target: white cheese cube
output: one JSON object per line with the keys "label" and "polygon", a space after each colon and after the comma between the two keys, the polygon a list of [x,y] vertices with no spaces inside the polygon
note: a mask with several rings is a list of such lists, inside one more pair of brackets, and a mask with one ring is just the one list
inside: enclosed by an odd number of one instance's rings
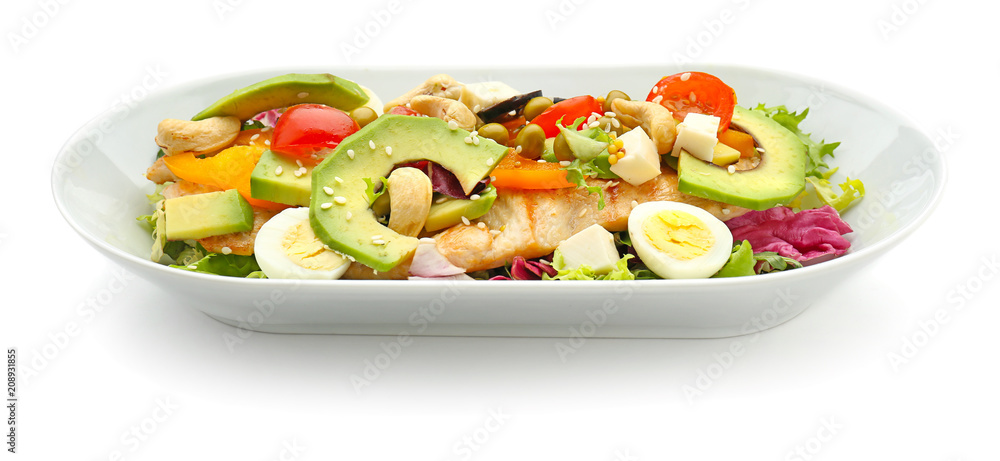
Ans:
{"label": "white cheese cube", "polygon": [[702,160],[712,162],[714,149],[718,140],[717,136],[720,123],[720,117],[694,113],[690,113],[686,116],[684,121],[677,125],[677,135],[672,152],[672,156],[678,156],[681,149]]}
{"label": "white cheese cube", "polygon": [[560,243],[557,248],[561,253],[567,269],[575,269],[583,265],[589,266],[599,275],[607,274],[613,270],[615,265],[620,259],[614,243],[614,236],[598,224],[594,224]]}
{"label": "white cheese cube", "polygon": [[623,142],[624,157],[620,159],[614,164],[610,166],[610,170],[631,185],[638,186],[646,182],[660,174],[660,157],[653,142],[641,127],[637,127],[617,137]]}
{"label": "white cheese cube", "polygon": [[477,107],[481,110],[489,107],[499,102],[521,94],[516,90],[502,82],[496,81],[473,83],[464,85],[460,98],[460,102],[464,103],[469,109],[475,112]]}

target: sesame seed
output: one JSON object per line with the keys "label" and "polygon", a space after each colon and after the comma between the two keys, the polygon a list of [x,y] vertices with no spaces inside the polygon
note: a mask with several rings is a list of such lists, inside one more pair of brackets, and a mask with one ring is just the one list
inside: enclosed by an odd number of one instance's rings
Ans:
{"label": "sesame seed", "polygon": [[384,237],[381,235],[374,235],[370,238],[372,238],[372,240],[380,240]]}
{"label": "sesame seed", "polygon": [[517,113],[517,111],[515,110],[511,110],[513,111],[508,112],[508,115],[512,117],[516,115]]}
{"label": "sesame seed", "polygon": [[251,142],[255,141],[260,136],[258,132],[257,134],[252,135],[250,139]]}
{"label": "sesame seed", "polygon": [[595,128],[599,127],[600,123],[598,120],[595,120],[589,124],[588,127],[591,128]]}
{"label": "sesame seed", "polygon": [[618,185],[620,183],[617,181],[613,181],[615,180],[611,181],[608,184],[609,187],[614,187]]}
{"label": "sesame seed", "polygon": [[495,161],[492,157],[486,159],[486,163],[488,166],[492,166],[493,165]]}
{"label": "sesame seed", "polygon": [[265,127],[261,129],[261,133],[267,132],[271,130],[273,128],[271,127]]}
{"label": "sesame seed", "polygon": [[734,174],[736,171],[736,166],[734,165],[729,165],[727,168],[729,174]]}
{"label": "sesame seed", "polygon": [[283,169],[280,165],[276,167],[274,173],[276,176],[280,176],[282,174],[283,170]]}
{"label": "sesame seed", "polygon": [[653,89],[652,87],[652,92],[654,93],[658,92],[659,88],[659,87],[654,85]]}
{"label": "sesame seed", "polygon": [[427,237],[422,237],[424,238],[420,238],[419,241],[425,243],[436,243],[436,242],[433,238]]}
{"label": "sesame seed", "polygon": [[454,120],[450,120],[448,123],[448,128],[453,131],[458,129],[458,125],[456,121]]}
{"label": "sesame seed", "polygon": [[345,215],[345,219],[348,220],[350,220],[352,218],[352,214],[349,210]]}
{"label": "sesame seed", "polygon": [[474,200],[478,200],[482,197],[481,196],[477,194],[473,194],[468,198],[471,200],[476,201]]}
{"label": "sesame seed", "polygon": [[520,154],[522,151],[522,147],[521,145],[517,145],[514,150],[514,151],[516,154]]}
{"label": "sesame seed", "polygon": [[325,209],[323,210],[330,209],[333,205],[333,204],[329,202],[325,202],[320,205],[321,209]]}
{"label": "sesame seed", "polygon": [[196,270],[198,267],[195,265],[188,265],[187,268],[192,270]]}
{"label": "sesame seed", "polygon": [[435,203],[440,204],[440,203],[444,203],[447,199],[449,197],[443,196],[435,200]]}
{"label": "sesame seed", "polygon": [[373,140],[370,140],[369,143],[370,148],[374,150],[376,147],[376,146]]}
{"label": "sesame seed", "polygon": [[344,182],[345,181],[341,178],[336,176],[335,175],[334,180],[340,184],[343,184]]}
{"label": "sesame seed", "polygon": [[221,249],[222,254],[227,255],[232,253],[231,247],[225,246]]}
{"label": "sesame seed", "polygon": [[305,98],[309,96],[309,93],[305,92],[301,92],[296,96],[301,99]]}
{"label": "sesame seed", "polygon": [[501,231],[494,229],[493,229],[488,232],[493,236],[496,236],[502,233],[501,232]]}
{"label": "sesame seed", "polygon": [[616,113],[612,111],[605,112],[605,116],[613,118],[617,116],[617,114]]}
{"label": "sesame seed", "polygon": [[385,148],[385,152],[387,156],[391,156],[392,154],[392,150],[391,146],[386,146]]}
{"label": "sesame seed", "polygon": [[689,95],[689,98],[692,103],[697,102],[697,95],[693,92],[692,91]]}
{"label": "sesame seed", "polygon": [[631,203],[631,208],[634,208],[638,206],[639,204],[636,200],[632,200]]}
{"label": "sesame seed", "polygon": [[621,123],[616,119],[612,118],[611,123],[615,128],[617,128],[621,127]]}
{"label": "sesame seed", "polygon": [[299,177],[303,176],[304,172],[303,173],[302,169],[298,169],[300,170],[296,170],[292,173],[297,177]]}
{"label": "sesame seed", "polygon": [[323,246],[325,250],[332,251],[334,250],[328,245],[324,244]]}
{"label": "sesame seed", "polygon": [[301,168],[303,165],[301,161],[302,160],[296,159],[295,161],[297,166]]}
{"label": "sesame seed", "polygon": [[680,78],[681,81],[686,81],[691,77],[691,73],[689,72],[685,72],[687,73],[683,73]]}
{"label": "sesame seed", "polygon": [[470,220],[467,217],[463,216],[461,218],[462,223],[467,226],[471,224]]}
{"label": "sesame seed", "polygon": [[760,153],[765,153],[765,150],[761,147],[756,147],[756,150]]}
{"label": "sesame seed", "polygon": [[324,192],[328,195],[332,196],[334,192],[334,191],[331,187],[327,186],[324,186],[323,189]]}
{"label": "sesame seed", "polygon": [[478,146],[480,143],[480,138],[477,136],[472,138],[473,144],[473,145]]}
{"label": "sesame seed", "polygon": [[[372,243],[376,245],[385,245],[387,241],[383,240],[379,239],[380,240],[373,240],[373,242]],[[377,274],[377,271],[376,272]]]}
{"label": "sesame seed", "polygon": [[568,166],[572,163],[569,161],[559,161],[560,165],[564,167]]}
{"label": "sesame seed", "polygon": [[587,208],[583,208],[578,215],[578,217],[582,217],[587,214],[588,210]]}
{"label": "sesame seed", "polygon": [[479,104],[475,104],[473,108],[473,112],[479,112],[481,110],[481,106]]}
{"label": "sesame seed", "polygon": [[537,163],[547,163],[547,161],[543,159],[539,159],[538,158]]}
{"label": "sesame seed", "polygon": [[467,144],[472,144],[472,140],[471,136],[468,136],[464,138],[464,142]]}
{"label": "sesame seed", "polygon": [[346,198],[342,196],[337,196],[332,200],[338,204],[344,205],[347,201]]}
{"label": "sesame seed", "polygon": [[270,140],[265,140],[264,143],[265,145],[269,146],[270,144]]}
{"label": "sesame seed", "polygon": [[490,180],[491,182],[496,181],[496,177],[491,175],[490,178]]}
{"label": "sesame seed", "polygon": [[612,125],[610,122],[605,126],[604,131],[606,131],[607,132],[612,130]]}
{"label": "sesame seed", "polygon": [[720,211],[722,211],[722,214],[727,215],[731,212],[731,210],[727,208],[724,208]]}
{"label": "sesame seed", "polygon": [[474,137],[479,136],[479,134],[477,130],[474,130],[470,132],[470,136]]}
{"label": "sesame seed", "polygon": [[658,104],[663,100],[663,96],[661,95],[657,95],[651,102]]}
{"label": "sesame seed", "polygon": [[355,155],[355,153],[353,149],[348,149],[347,152],[349,159],[354,159]]}
{"label": "sesame seed", "polygon": [[479,222],[478,224],[477,222],[477,227],[485,230],[487,227],[485,223],[483,222]]}

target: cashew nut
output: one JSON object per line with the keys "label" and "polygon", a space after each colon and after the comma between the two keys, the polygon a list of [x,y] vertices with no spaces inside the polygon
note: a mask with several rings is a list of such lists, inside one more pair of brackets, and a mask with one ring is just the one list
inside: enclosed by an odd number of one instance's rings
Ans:
{"label": "cashew nut", "polygon": [[414,97],[422,95],[427,95],[440,97],[454,100],[458,100],[462,93],[463,85],[447,74],[439,74],[431,77],[421,85],[411,90],[405,94],[392,100],[384,106],[384,111],[387,112],[393,107],[410,103]]}
{"label": "cashew nut", "polygon": [[212,153],[232,144],[239,134],[242,125],[238,118],[230,116],[228,117],[214,117],[199,121],[191,121],[172,119],[166,119],[158,124],[158,133],[154,141],[164,150],[166,155],[173,155],[180,152],[191,151],[199,153]]}
{"label": "cashew nut", "polygon": [[429,177],[420,170],[412,167],[405,167],[394,170],[387,179],[390,208],[389,228],[400,234],[413,237],[417,236],[424,227],[432,202],[433,189]]}
{"label": "cashew nut", "polygon": [[663,155],[671,152],[676,136],[676,123],[670,111],[662,105],[644,101],[632,101],[621,99],[615,99],[612,103],[612,109],[626,127],[633,128],[640,125],[654,143],[659,154]]}
{"label": "cashew nut", "polygon": [[455,121],[459,128],[469,131],[473,130],[476,125],[476,115],[464,104],[456,100],[433,96],[421,95],[413,98],[410,102],[410,108],[419,113],[441,119],[447,122]]}

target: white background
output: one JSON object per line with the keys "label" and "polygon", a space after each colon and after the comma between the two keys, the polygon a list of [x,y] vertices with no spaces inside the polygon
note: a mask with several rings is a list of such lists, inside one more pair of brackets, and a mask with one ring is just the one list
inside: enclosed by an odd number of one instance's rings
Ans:
{"label": "white background", "polygon": [[[937,0],[810,2],[763,0],[640,3],[552,0],[441,4],[427,0],[405,4],[366,44],[357,34],[389,3],[226,0],[142,2],[15,0],[0,7],[3,150],[0,219],[1,346],[19,349],[21,372],[18,458],[23,459],[361,459],[543,459],[608,460],[699,459],[846,459],[997,460],[999,386],[996,353],[1000,348],[997,278],[986,262],[1000,253],[995,235],[997,96],[1000,73],[995,4]],[[165,76],[155,90],[214,75],[278,66],[407,65],[668,64],[682,57],[695,61],[755,65],[817,77],[858,90],[905,113],[933,139],[942,139],[950,171],[948,190],[935,215],[910,238],[793,321],[757,336],[712,340],[592,340],[561,362],[553,339],[418,338],[370,385],[357,394],[350,382],[389,340],[381,337],[253,335],[230,352],[222,335],[236,331],[180,304],[146,280],[128,278],[121,293],[107,297],[121,271],[76,236],[54,208],[48,174],[60,146],[80,125],[113,105],[153,70]],[[934,322],[933,335],[901,364],[890,361],[908,339],[921,338],[921,323]],[[716,375],[700,396],[684,395],[707,371]],[[81,316],[76,307],[92,299],[105,307],[94,316]],[[732,361],[725,354],[736,343],[746,350]],[[966,299],[956,294],[960,285],[977,290]],[[948,322],[932,320],[942,310]]]}

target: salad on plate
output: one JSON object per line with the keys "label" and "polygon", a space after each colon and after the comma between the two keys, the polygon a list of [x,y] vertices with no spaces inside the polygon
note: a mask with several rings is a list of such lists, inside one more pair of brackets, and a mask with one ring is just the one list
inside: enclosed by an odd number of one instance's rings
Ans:
{"label": "salad on plate", "polygon": [[157,126],[156,144],[161,148],[145,176],[157,186],[150,196],[151,213],[138,219],[149,226],[153,239],[151,260],[183,270],[234,277],[294,279],[624,280],[754,276],[823,262],[848,252],[850,227],[839,215],[865,195],[860,179],[838,178],[827,162],[839,144],[820,141],[799,129],[809,109],[794,112],[781,105],[739,106],[735,90],[712,74],[691,71],[663,77],[640,99],[614,88],[604,95],[549,95],[541,90],[525,92],[498,81],[463,83],[445,74],[436,75],[385,104],[368,87],[330,74],[289,74],[270,78],[228,94],[189,119],[165,119]]}

